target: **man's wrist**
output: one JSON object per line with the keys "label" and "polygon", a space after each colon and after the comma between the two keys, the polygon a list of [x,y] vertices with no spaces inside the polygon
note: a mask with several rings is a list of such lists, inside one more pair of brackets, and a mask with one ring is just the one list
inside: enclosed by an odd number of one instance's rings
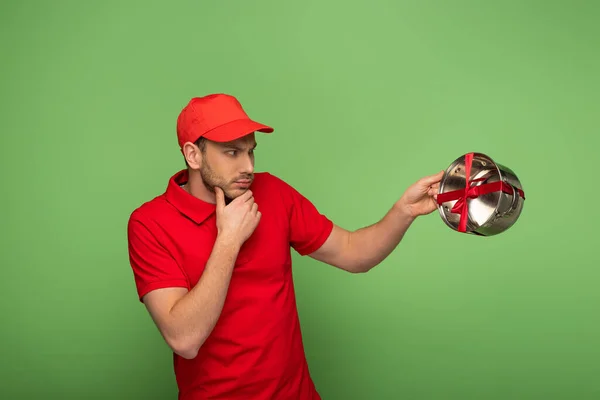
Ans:
{"label": "man's wrist", "polygon": [[219,232],[217,236],[215,244],[224,249],[227,249],[238,252],[241,247],[241,243],[236,239],[234,235]]}
{"label": "man's wrist", "polygon": [[403,198],[401,198],[394,204],[393,209],[396,216],[402,220],[410,223],[414,221],[418,216],[413,213],[411,207],[405,202]]}

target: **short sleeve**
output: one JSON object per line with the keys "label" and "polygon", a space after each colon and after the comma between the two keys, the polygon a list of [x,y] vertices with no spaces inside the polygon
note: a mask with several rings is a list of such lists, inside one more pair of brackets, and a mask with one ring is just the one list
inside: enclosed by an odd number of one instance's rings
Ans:
{"label": "short sleeve", "polygon": [[279,189],[283,195],[289,219],[289,225],[290,245],[302,256],[307,255],[319,249],[324,243],[332,232],[333,226],[333,222],[325,215],[319,211],[315,205],[291,185],[278,178],[277,178]]}
{"label": "short sleeve", "polygon": [[130,264],[133,272],[137,292],[139,300],[142,301],[143,296],[151,291],[162,288],[173,287],[184,287],[190,289],[186,277],[175,260],[159,242],[148,227],[137,213],[133,213],[129,220],[127,229],[128,235],[128,247]]}

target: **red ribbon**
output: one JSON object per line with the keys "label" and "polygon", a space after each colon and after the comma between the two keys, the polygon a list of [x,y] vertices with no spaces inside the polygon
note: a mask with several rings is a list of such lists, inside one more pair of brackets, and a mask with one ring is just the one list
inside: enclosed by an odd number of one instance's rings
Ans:
{"label": "red ribbon", "polygon": [[[441,205],[443,203],[449,201],[457,200],[454,206],[452,207],[451,212],[460,214],[460,220],[458,230],[460,232],[466,232],[466,228],[468,216],[468,200],[483,195],[498,191],[502,191],[508,194],[514,194],[512,186],[508,185],[503,181],[494,182],[477,186],[472,185],[483,180],[486,178],[472,179],[468,179],[471,173],[471,169],[474,153],[468,153],[465,157],[465,176],[467,177],[465,188],[449,192],[437,194],[437,203]],[[515,188],[523,199],[525,199],[524,193],[521,189]]]}

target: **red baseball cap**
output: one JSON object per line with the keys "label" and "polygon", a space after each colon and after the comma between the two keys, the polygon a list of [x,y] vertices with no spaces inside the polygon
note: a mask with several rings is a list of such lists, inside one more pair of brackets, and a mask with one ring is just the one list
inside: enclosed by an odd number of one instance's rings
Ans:
{"label": "red baseball cap", "polygon": [[256,131],[267,133],[274,132],[273,128],[250,119],[237,99],[233,96],[226,94],[210,94],[205,96],[192,98],[179,114],[177,121],[177,135],[180,148],[187,142],[196,142],[201,136],[209,140],[219,142],[225,142],[234,140]]}

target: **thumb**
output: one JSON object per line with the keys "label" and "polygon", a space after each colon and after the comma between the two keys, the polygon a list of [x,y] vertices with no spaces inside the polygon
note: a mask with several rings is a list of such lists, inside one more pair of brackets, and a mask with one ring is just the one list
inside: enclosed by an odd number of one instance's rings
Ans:
{"label": "thumb", "polygon": [[429,186],[434,184],[440,182],[443,176],[445,171],[443,170],[433,175],[427,176],[422,179],[422,183],[426,186]]}
{"label": "thumb", "polygon": [[215,186],[216,200],[216,205],[217,211],[218,213],[222,212],[223,208],[225,207],[224,194],[221,188]]}

